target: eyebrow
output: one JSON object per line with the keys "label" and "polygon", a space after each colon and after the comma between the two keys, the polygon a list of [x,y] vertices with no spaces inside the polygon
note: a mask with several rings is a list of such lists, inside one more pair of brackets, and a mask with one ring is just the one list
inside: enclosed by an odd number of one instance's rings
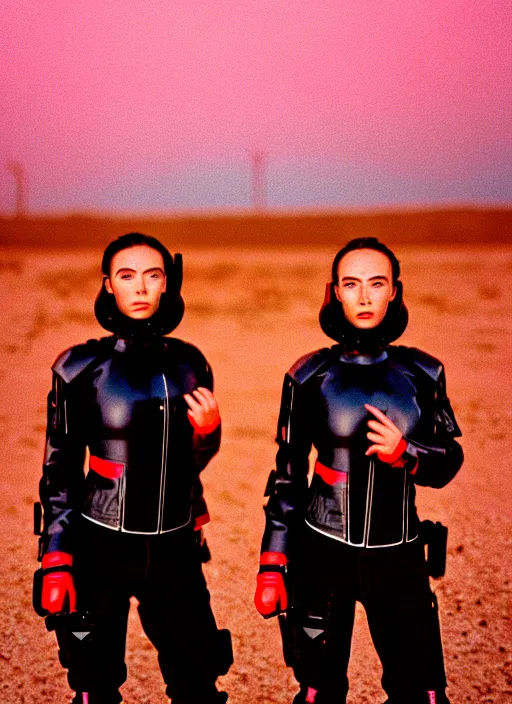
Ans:
{"label": "eyebrow", "polygon": [[[124,272],[137,273],[135,269],[128,267],[123,267],[121,268],[115,272],[114,276],[116,276],[122,272]],[[150,272],[157,271],[161,273],[165,276],[165,274],[164,270],[160,267],[154,267],[147,269],[142,272],[143,274],[150,273]]]}
{"label": "eyebrow", "polygon": [[[359,278],[354,276],[346,276],[342,277],[341,281],[346,281],[351,280],[355,281],[359,281],[363,280]],[[373,281],[371,280],[383,279],[387,281],[389,280],[387,276],[385,275],[376,275],[371,277],[367,280]]]}

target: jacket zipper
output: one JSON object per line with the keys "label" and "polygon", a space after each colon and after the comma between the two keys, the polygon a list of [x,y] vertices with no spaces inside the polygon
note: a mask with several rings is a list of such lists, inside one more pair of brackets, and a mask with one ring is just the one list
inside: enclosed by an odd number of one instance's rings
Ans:
{"label": "jacket zipper", "polygon": [[404,503],[404,521],[403,536],[402,541],[409,542],[409,504],[410,488],[410,484],[407,480],[407,473],[404,469]]}
{"label": "jacket zipper", "polygon": [[374,463],[373,459],[370,459],[368,481],[367,497],[365,517],[365,527],[363,541],[363,546],[366,547],[368,546],[368,541],[370,529],[371,507],[373,496],[374,468]]}
{"label": "jacket zipper", "polygon": [[124,527],[125,509],[125,498],[126,476],[126,465],[124,465],[122,475],[120,479],[119,492],[119,501],[118,518],[119,530],[122,531]]}
{"label": "jacket zipper", "polygon": [[167,458],[168,450],[168,437],[169,415],[169,399],[167,383],[165,376],[165,374],[162,374],[165,395],[164,402],[163,436],[162,439],[162,457],[161,478],[159,504],[158,529],[158,533],[163,532],[164,503],[166,479]]}

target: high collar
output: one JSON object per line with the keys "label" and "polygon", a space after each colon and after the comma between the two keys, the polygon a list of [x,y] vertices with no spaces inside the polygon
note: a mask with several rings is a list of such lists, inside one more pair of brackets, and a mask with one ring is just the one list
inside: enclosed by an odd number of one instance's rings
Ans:
{"label": "high collar", "polygon": [[407,325],[408,317],[407,309],[403,301],[403,289],[401,281],[396,281],[396,297],[390,302],[384,319],[377,327],[369,329],[359,329],[349,323],[345,316],[342,306],[336,296],[333,282],[327,284],[324,301],[319,316],[320,325],[324,333],[348,349],[361,351],[365,354],[384,349],[390,343],[397,339],[404,331]]}
{"label": "high collar", "polygon": [[164,292],[161,297],[159,308],[152,317],[145,319],[134,319],[122,314],[117,306],[114,295],[107,292],[104,281],[95,302],[95,314],[100,325],[120,338],[126,340],[135,340],[146,341],[158,339],[174,330],[182,319],[184,311],[184,301],[179,293],[173,297],[170,293]]}
{"label": "high collar", "polygon": [[166,349],[165,337],[161,337],[149,339],[139,338],[125,339],[116,335],[115,338],[114,351],[123,354],[147,354],[154,355]]}
{"label": "high collar", "polygon": [[342,350],[339,358],[341,362],[345,363],[361,365],[371,365],[385,361],[388,357],[387,349],[379,349],[372,353],[356,354],[351,354]]}

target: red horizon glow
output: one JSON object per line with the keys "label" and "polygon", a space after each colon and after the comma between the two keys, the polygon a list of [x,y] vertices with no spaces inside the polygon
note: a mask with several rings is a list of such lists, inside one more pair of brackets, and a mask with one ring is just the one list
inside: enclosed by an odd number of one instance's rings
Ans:
{"label": "red horizon glow", "polygon": [[[336,206],[358,196],[357,184],[391,182],[382,188],[381,200],[410,182],[423,184],[416,192],[429,200],[460,199],[459,183],[465,182],[469,196],[487,192],[502,201],[512,200],[509,183],[512,167],[512,11],[508,0],[461,0],[447,4],[441,0],[377,3],[346,1],[244,0],[191,0],[175,4],[152,0],[142,6],[134,0],[95,4],[65,0],[56,5],[46,0],[7,0],[0,11],[4,60],[0,69],[3,88],[3,162],[12,157],[23,163],[30,178],[30,205],[35,209],[61,205],[66,197],[71,208],[86,194],[92,207],[110,202],[114,208],[152,195],[166,175],[174,173],[185,203],[191,190],[212,192],[234,164],[248,169],[248,151],[256,146],[266,151],[275,171],[275,204],[279,206],[293,189],[300,193],[302,175],[311,183],[327,181],[332,170],[340,185],[321,197]],[[8,210],[13,199],[11,178],[3,166],[0,181],[0,210]],[[233,205],[238,205],[246,183],[232,186]]]}

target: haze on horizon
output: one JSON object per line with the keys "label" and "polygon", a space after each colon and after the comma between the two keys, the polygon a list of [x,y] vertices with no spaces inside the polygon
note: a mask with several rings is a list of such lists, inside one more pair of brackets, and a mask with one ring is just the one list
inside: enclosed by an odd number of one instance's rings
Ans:
{"label": "haze on horizon", "polygon": [[28,181],[28,205],[31,213],[86,210],[128,212],[245,208],[251,206],[250,151],[258,148],[267,154],[268,206],[274,208],[362,207],[470,203],[512,204],[512,0],[385,0],[302,0],[193,0],[171,3],[166,0],[102,0],[92,3],[81,0],[4,0],[0,9],[2,107],[0,118],[0,214],[10,214],[14,207],[14,181],[5,164],[13,159],[24,165]]}

